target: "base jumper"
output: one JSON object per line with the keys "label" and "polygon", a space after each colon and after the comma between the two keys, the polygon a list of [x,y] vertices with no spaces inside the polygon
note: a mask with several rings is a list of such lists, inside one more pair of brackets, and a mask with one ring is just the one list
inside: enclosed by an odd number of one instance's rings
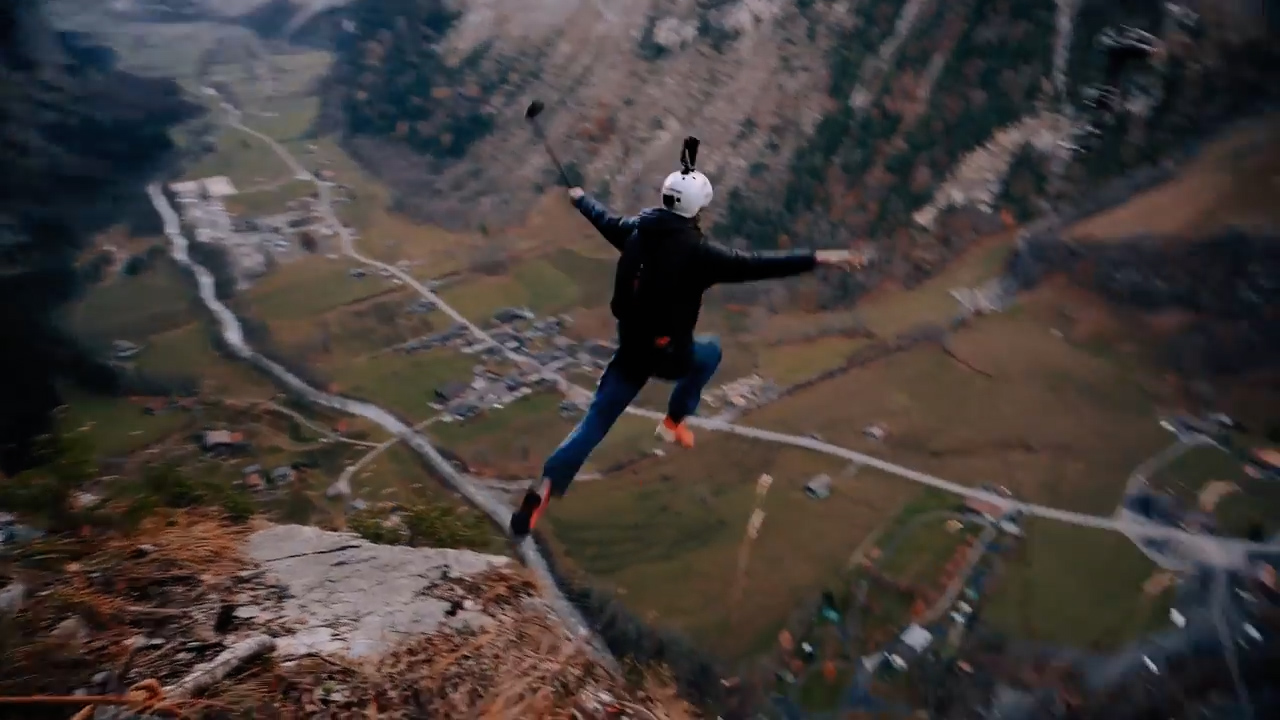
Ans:
{"label": "base jumper", "polygon": [[655,431],[662,440],[691,449],[695,439],[685,420],[696,412],[702,392],[719,366],[722,352],[717,338],[694,335],[704,292],[714,285],[782,278],[809,272],[821,265],[852,268],[861,263],[847,251],[740,252],[706,240],[698,224],[698,213],[712,202],[713,188],[706,176],[695,169],[698,139],[686,137],[681,157],[682,169],[667,176],[661,187],[661,207],[649,208],[634,216],[617,216],[578,187],[568,189],[572,203],[619,253],[610,308],[617,322],[618,348],[604,372],[586,414],[545,463],[540,477],[530,486],[510,520],[511,533],[518,538],[530,533],[552,497],[561,497],[586,460],[651,377],[674,383],[666,415]]}

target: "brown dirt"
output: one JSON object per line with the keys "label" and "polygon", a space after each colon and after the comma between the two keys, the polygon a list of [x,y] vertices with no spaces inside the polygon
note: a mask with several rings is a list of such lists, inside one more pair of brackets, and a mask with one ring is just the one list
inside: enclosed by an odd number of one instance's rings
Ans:
{"label": "brown dirt", "polygon": [[1067,231],[1071,239],[1103,241],[1146,233],[1185,239],[1194,239],[1230,226],[1275,229],[1280,220],[1280,115],[1272,115],[1211,144],[1173,180],[1137,196],[1124,205],[1081,221]]}

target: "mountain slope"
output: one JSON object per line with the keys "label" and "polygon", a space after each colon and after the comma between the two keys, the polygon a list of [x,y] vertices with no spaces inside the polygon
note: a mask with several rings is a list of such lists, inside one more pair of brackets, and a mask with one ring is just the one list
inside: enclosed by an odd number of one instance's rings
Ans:
{"label": "mountain slope", "polygon": [[[971,204],[1021,220],[1035,216],[1048,196],[1063,197],[1168,153],[1229,119],[1255,110],[1276,95],[1274,50],[1235,15],[1208,13],[1193,34],[1171,26],[1163,3],[1152,0],[1023,3],[1010,0],[802,0],[656,0],[621,4],[592,0],[471,0],[455,4],[432,0],[361,0],[344,10],[337,38],[337,64],[326,90],[326,126],[346,132],[351,150],[398,191],[400,209],[428,222],[470,227],[518,220],[556,179],[520,116],[532,96],[549,101],[544,120],[557,151],[587,187],[625,209],[652,202],[655,183],[676,164],[679,138],[691,133],[704,139],[702,163],[716,183],[718,198],[709,215],[720,238],[768,248],[793,242],[839,246],[869,239],[884,258],[862,284],[849,279],[830,289],[829,302],[842,302],[887,278],[911,286],[936,272],[973,234],[947,220],[947,206]],[[1098,31],[1128,22],[1167,39],[1166,53],[1125,80],[1125,88],[1153,88],[1154,108],[1107,125],[1096,149],[1077,160],[1062,143],[1079,134],[1082,88],[1103,79],[1107,58],[1094,44]]]}
{"label": "mountain slope", "polygon": [[46,429],[48,411],[58,404],[55,379],[69,376],[103,389],[115,385],[112,372],[84,355],[57,327],[54,314],[82,287],[74,263],[89,234],[113,222],[130,221],[145,198],[138,190],[143,178],[157,167],[173,148],[166,129],[195,112],[171,81],[143,79],[115,70],[111,54],[84,44],[80,38],[54,33],[35,0],[17,0],[0,7],[0,152],[6,160],[6,172],[0,175],[0,321],[12,346],[26,351],[10,354],[0,389],[0,406],[6,409],[0,424],[0,470],[11,472],[25,462],[27,440]]}

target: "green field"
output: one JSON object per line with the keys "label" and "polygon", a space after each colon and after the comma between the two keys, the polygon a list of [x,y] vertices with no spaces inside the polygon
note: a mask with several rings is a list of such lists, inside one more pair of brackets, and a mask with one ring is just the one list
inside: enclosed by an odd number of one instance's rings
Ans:
{"label": "green field", "polygon": [[[844,374],[748,414],[741,422],[798,435],[819,432],[827,441],[971,485],[995,481],[1010,487],[1019,497],[1057,507],[1103,514],[1113,512],[1130,470],[1169,442],[1154,413],[1160,399],[1135,377],[1132,365],[1119,365],[1050,334],[1038,311],[984,318],[951,339],[953,352],[992,377],[973,371],[932,346],[922,346]],[[833,581],[856,544],[895,515],[920,490],[907,481],[864,471],[852,481],[861,489],[817,504],[796,491],[815,472],[838,472],[836,460],[794,449],[701,432],[695,451],[652,460],[605,482],[582,483],[551,518],[551,525],[568,558],[607,585],[626,588],[625,602],[642,614],[651,613],[732,657],[766,646],[798,601]],[[1121,536],[1079,534],[1072,528],[1035,526],[1032,552],[1045,559],[1025,571],[1044,574],[1098,554],[1093,568],[1072,575],[1072,592],[1034,594],[1010,601],[1001,593],[994,616],[1010,624],[1009,609],[1026,610],[1044,637],[1060,637],[1080,623],[1086,642],[1106,635],[1139,613],[1138,587],[1150,572],[1150,563]],[[790,510],[769,513],[758,547],[773,547],[768,585],[749,586],[749,602],[737,628],[727,624],[724,602],[732,588],[737,546],[752,503],[754,479],[763,471],[775,475],[770,497],[794,497]],[[903,542],[924,544],[890,560],[899,572],[924,579],[938,572],[957,542],[942,530],[938,528]],[[886,424],[891,436],[881,444],[862,437],[862,428],[873,423]],[[797,352],[795,377],[823,364]],[[1112,599],[1104,606],[1085,601],[1092,592]],[[817,341],[838,346],[847,341]]]}
{"label": "green field", "polygon": [[255,186],[262,189],[250,187],[238,188],[241,192],[226,199],[226,206],[229,212],[236,216],[245,216],[249,217],[283,212],[290,201],[311,196],[315,191],[313,182],[305,180],[290,180],[277,186],[273,183]]}
{"label": "green field", "polygon": [[200,158],[198,162],[185,169],[183,179],[197,179],[212,176],[227,176],[237,188],[247,188],[290,178],[293,174],[285,163],[279,158],[265,141],[233,128],[222,128],[215,136],[217,145],[216,149]]}
{"label": "green field", "polygon": [[[1169,492],[1189,506],[1195,507],[1200,492],[1211,482],[1221,482],[1233,484],[1238,490],[1222,496],[1213,511],[1222,533],[1235,536],[1244,536],[1254,524],[1259,525],[1269,533],[1280,531],[1280,489],[1275,482],[1250,478],[1244,471],[1241,460],[1214,447],[1197,447],[1187,451],[1148,480],[1152,486]],[[1253,445],[1257,439],[1244,438],[1241,442],[1247,446]]]}
{"label": "green field", "polygon": [[[642,615],[683,631],[724,657],[739,657],[766,649],[796,605],[840,577],[851,553],[886,514],[894,511],[915,489],[866,470],[853,478],[837,478],[832,496],[819,502],[805,496],[802,485],[821,471],[838,477],[841,465],[832,459],[789,448],[779,448],[735,437],[708,435],[699,438],[700,447],[691,452],[677,451],[605,480],[579,483],[546,520],[566,557],[606,586],[616,589],[626,603]],[[738,605],[732,605],[740,549],[756,497],[756,478],[765,471],[775,478],[765,503],[766,519],[750,551],[750,565]]]}
{"label": "green field", "polygon": [[320,102],[318,97],[301,97],[297,98],[270,99],[256,104],[262,112],[275,113],[271,115],[254,113],[245,118],[245,125],[279,141],[290,141],[305,137],[311,129],[318,111]]}
{"label": "green field", "polygon": [[615,269],[615,262],[610,258],[592,257],[567,248],[562,248],[552,252],[546,257],[547,261],[564,275],[570,278],[577,287],[577,296],[575,300],[579,307],[590,308],[604,306],[608,304],[612,294]]}
{"label": "green field", "polygon": [[166,255],[158,259],[150,269],[138,276],[116,276],[91,287],[70,313],[71,328],[82,336],[106,341],[121,339],[137,342],[151,335],[173,329],[189,323],[198,317],[188,279]]}
{"label": "green field", "polygon": [[1152,628],[1167,624],[1167,597],[1144,598],[1141,585],[1158,569],[1129,539],[1118,533],[1082,528],[1040,520],[1027,521],[1025,546],[1007,558],[1003,570],[993,580],[992,589],[986,594],[985,617],[994,625],[1023,638],[1053,643],[1068,643],[1077,647],[1114,648]]}
{"label": "green field", "polygon": [[454,381],[470,382],[475,359],[450,350],[436,350],[414,354],[390,353],[353,360],[347,364],[333,366],[330,371],[339,392],[383,405],[410,420],[417,421],[424,420],[437,414],[428,405],[434,401],[433,392],[437,388]]}
{"label": "green field", "polygon": [[312,318],[340,306],[380,294],[396,292],[397,288],[375,272],[360,278],[352,278],[348,273],[354,266],[344,259],[336,260],[313,256],[301,259],[265,277],[236,299],[237,304],[245,304],[253,317],[270,322]]}
{"label": "green field", "polygon": [[536,259],[516,265],[507,274],[491,277],[480,276],[462,284],[446,288],[440,297],[464,316],[473,321],[482,321],[488,318],[497,310],[504,307],[526,306],[538,313],[546,314],[560,312],[579,305],[580,292],[575,280],[548,260]]}
{"label": "green field", "polygon": [[975,287],[999,275],[1011,250],[1010,245],[1001,242],[975,246],[958,257],[939,274],[911,290],[876,294],[856,306],[857,313],[866,323],[869,329],[881,336],[892,336],[921,323],[944,323],[954,317],[962,307],[950,294],[951,289]]}
{"label": "green field", "polygon": [[761,348],[758,354],[758,373],[782,386],[790,385],[805,380],[842,365],[852,352],[868,344],[868,340],[840,337],[820,338],[814,341]]}
{"label": "green field", "polygon": [[189,429],[193,431],[199,428],[193,415],[182,413],[167,413],[151,416],[145,415],[141,406],[125,399],[93,395],[68,387],[62,389],[63,399],[67,407],[67,424],[72,430],[85,427],[96,452],[103,456],[118,457],[147,446],[180,430]]}

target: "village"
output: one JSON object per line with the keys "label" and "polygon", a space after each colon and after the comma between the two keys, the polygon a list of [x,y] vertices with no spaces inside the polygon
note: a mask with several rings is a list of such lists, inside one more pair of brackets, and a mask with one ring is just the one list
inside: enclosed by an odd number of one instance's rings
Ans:
{"label": "village", "polygon": [[[169,189],[174,197],[183,223],[189,227],[196,242],[216,244],[226,249],[239,288],[243,289],[268,272],[274,263],[291,261],[306,253],[317,253],[321,242],[329,240],[336,234],[319,210],[319,202],[315,194],[285,201],[282,211],[257,217],[236,217],[227,206],[226,199],[241,193],[229,179],[221,175],[206,178],[169,184]],[[351,202],[352,192],[345,185],[333,184],[335,191],[333,203]]]}
{"label": "village", "polygon": [[[569,315],[540,317],[527,307],[506,307],[496,311],[487,322],[488,340],[476,340],[465,325],[457,323],[442,331],[408,341],[394,347],[394,351],[410,354],[448,347],[477,359],[470,378],[448,382],[436,388],[430,400],[431,407],[439,411],[438,422],[458,422],[472,418],[486,411],[501,410],[509,404],[538,391],[556,389],[556,374],[577,376],[582,380],[599,380],[617,348],[616,342],[594,339],[581,341],[565,336],[562,332],[573,324]],[[739,411],[762,405],[777,397],[780,391],[775,384],[757,374],[725,383],[704,393],[703,398],[709,408]],[[572,418],[586,410],[580,399],[566,398],[559,407],[561,417]],[[408,312],[430,312],[436,308],[430,301],[423,299],[410,304]],[[536,369],[521,368],[509,358],[511,353],[530,358],[537,365]]]}

